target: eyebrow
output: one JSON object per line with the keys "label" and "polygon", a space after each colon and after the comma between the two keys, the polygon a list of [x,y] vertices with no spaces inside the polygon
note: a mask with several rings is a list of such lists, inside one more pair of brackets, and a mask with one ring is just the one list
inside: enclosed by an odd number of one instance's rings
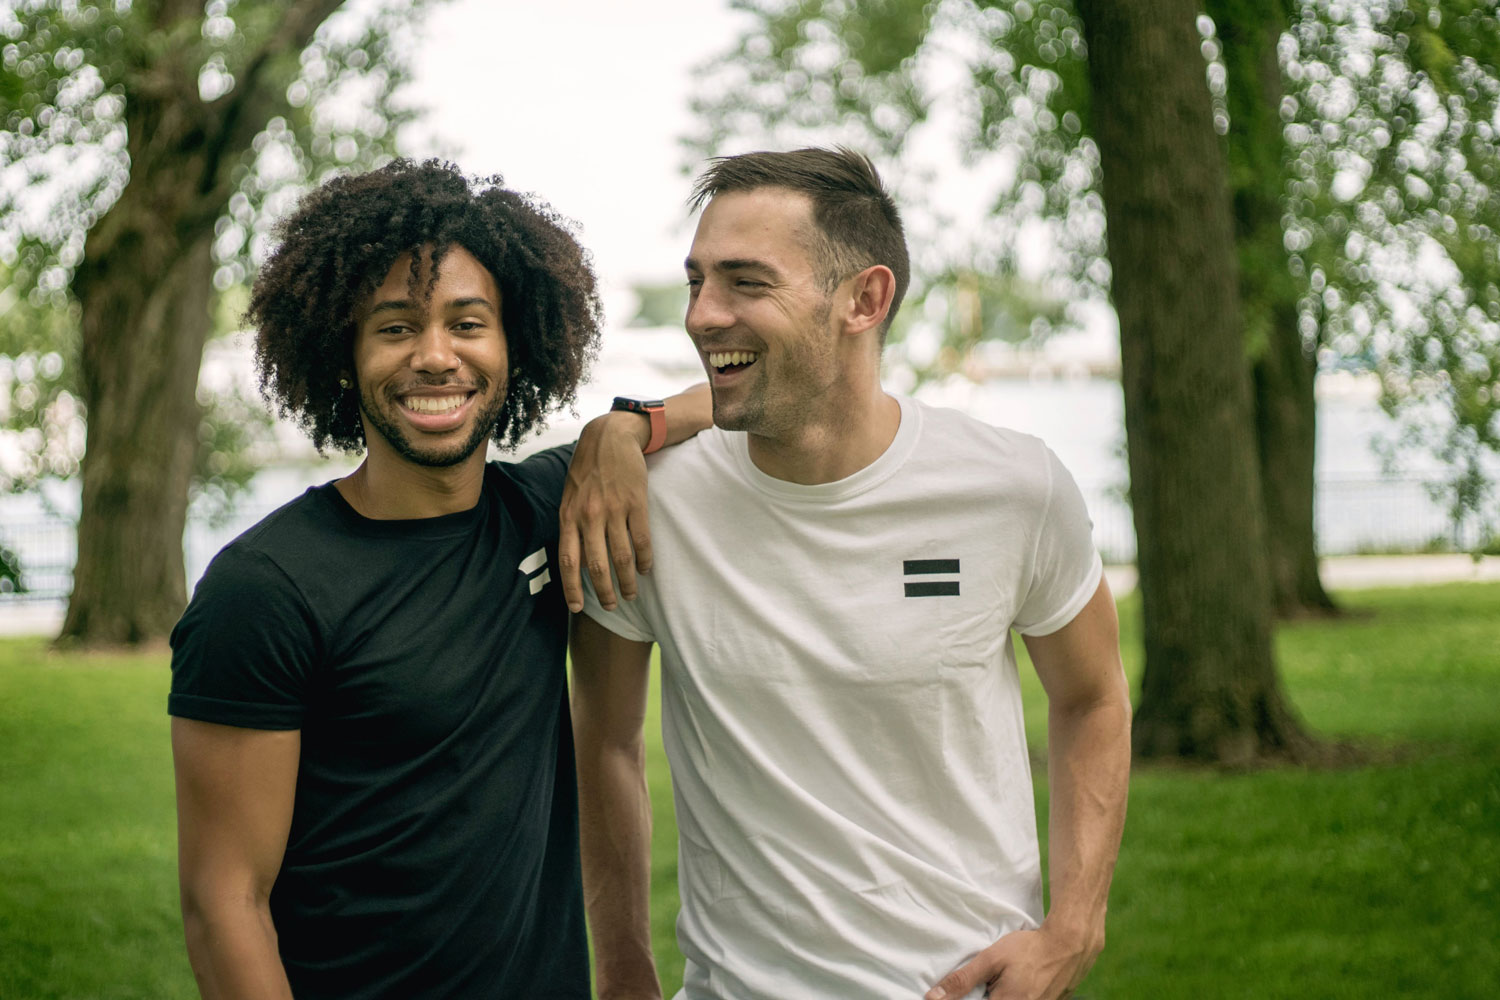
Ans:
{"label": "eyebrow", "polygon": [[[409,299],[397,299],[395,300],[385,300],[375,303],[369,309],[366,315],[371,316],[387,313],[412,311],[418,308],[416,303]],[[451,300],[445,304],[445,309],[462,309],[474,307],[483,307],[493,314],[497,312],[495,305],[485,297],[471,296]]]}
{"label": "eyebrow", "polygon": [[[715,262],[713,270],[723,272],[744,271],[748,270],[761,272],[776,277],[780,277],[780,272],[772,265],[766,261],[750,258],[730,258]],[[684,262],[685,269],[691,271],[699,271],[703,270],[695,259],[688,257]]]}

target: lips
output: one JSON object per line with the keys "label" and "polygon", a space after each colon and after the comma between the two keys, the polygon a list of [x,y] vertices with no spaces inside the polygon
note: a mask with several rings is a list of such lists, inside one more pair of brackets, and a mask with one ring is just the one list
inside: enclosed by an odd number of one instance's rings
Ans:
{"label": "lips", "polygon": [[464,403],[468,397],[466,394],[456,394],[447,396],[435,397],[412,396],[404,399],[401,403],[412,411],[427,414],[442,414],[456,409]]}
{"label": "lips", "polygon": [[758,361],[759,352],[744,350],[718,350],[704,352],[713,384],[718,385],[746,370]]}
{"label": "lips", "polygon": [[444,432],[461,426],[465,421],[478,389],[470,386],[444,386],[427,388],[421,392],[395,393],[395,400],[403,416],[417,430],[432,433]]}

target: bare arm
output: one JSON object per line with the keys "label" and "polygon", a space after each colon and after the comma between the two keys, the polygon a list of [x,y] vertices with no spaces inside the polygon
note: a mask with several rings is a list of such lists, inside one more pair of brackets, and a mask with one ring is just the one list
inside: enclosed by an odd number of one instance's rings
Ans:
{"label": "bare arm", "polygon": [[[620,596],[629,601],[637,596],[635,571],[649,572],[652,561],[646,494],[646,470],[643,453],[650,440],[650,423],[643,415],[626,412],[611,412],[592,419],[580,435],[568,473],[560,508],[559,566],[565,599],[571,611],[578,612],[584,607],[580,568],[586,566],[601,606],[610,611],[617,607],[610,565],[619,581]],[[666,446],[677,444],[712,425],[711,395],[706,382],[665,399]]]}
{"label": "bare arm", "polygon": [[961,997],[980,983],[992,983],[991,1000],[1054,1000],[1067,995],[1087,974],[1104,945],[1107,897],[1123,829],[1130,759],[1130,708],[1128,690],[1119,655],[1117,616],[1107,583],[1102,579],[1096,593],[1072,622],[1050,635],[1024,639],[1048,698],[1050,815],[1048,860],[1052,906],[1039,929],[1008,934],[945,978],[927,996],[927,1000]]}
{"label": "bare arm", "polygon": [[290,1000],[292,996],[277,949],[277,938],[269,910],[269,894],[280,868],[290,826],[300,749],[300,732],[252,730],[176,718],[171,721],[178,815],[180,893],[189,959],[203,1000]]}
{"label": "bare arm", "polygon": [[597,991],[600,1000],[658,1000],[662,995],[652,953],[649,914],[651,811],[644,771],[645,754],[643,735],[652,644],[623,639],[584,615],[572,617],[572,708],[580,800],[580,831],[585,900],[595,948]]}

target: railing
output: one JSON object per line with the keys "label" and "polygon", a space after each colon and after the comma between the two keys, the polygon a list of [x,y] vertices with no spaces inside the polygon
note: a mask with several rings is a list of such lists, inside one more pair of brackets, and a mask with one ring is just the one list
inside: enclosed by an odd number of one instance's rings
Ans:
{"label": "railing", "polygon": [[[1482,540],[1483,526],[1473,521],[1454,525],[1443,506],[1430,497],[1426,482],[1416,478],[1336,478],[1319,482],[1316,515],[1321,555],[1467,550]],[[71,572],[76,553],[73,522],[61,517],[50,516],[0,524],[0,545],[19,558],[21,591],[7,589],[8,579],[0,571],[0,604],[34,601],[56,601],[66,597],[71,587]],[[1094,523],[1094,539],[1106,562],[1120,564],[1134,562],[1135,540],[1130,508],[1118,489],[1085,486],[1084,492]],[[241,506],[227,523],[218,526],[191,520],[183,540],[189,581],[195,581],[218,549],[274,509],[274,505]]]}

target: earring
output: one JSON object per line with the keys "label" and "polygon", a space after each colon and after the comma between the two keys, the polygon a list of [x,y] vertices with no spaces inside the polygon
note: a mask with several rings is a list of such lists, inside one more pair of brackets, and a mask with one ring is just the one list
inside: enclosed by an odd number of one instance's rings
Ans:
{"label": "earring", "polygon": [[347,377],[340,377],[338,380],[338,384],[342,390],[346,390],[350,389],[352,384]]}

